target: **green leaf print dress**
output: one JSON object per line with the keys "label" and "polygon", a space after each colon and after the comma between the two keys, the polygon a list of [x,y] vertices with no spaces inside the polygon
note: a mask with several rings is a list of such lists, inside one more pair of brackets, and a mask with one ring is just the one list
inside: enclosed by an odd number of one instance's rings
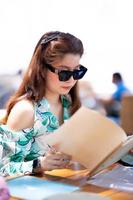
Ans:
{"label": "green leaf print dress", "polygon": [[[22,174],[27,172],[28,171],[32,172],[32,168],[33,160],[40,156],[42,156],[46,153],[47,149],[48,148],[43,145],[43,136],[44,136],[50,133],[59,128],[59,123],[57,118],[53,114],[50,109],[50,105],[46,98],[41,99],[39,102],[34,104],[35,115],[34,118],[34,126],[31,128],[24,129],[21,131],[14,132],[9,130],[7,126],[5,125],[0,125],[0,175],[6,176],[7,175]],[[70,99],[66,96],[61,96],[62,103],[64,112],[64,122],[70,117],[69,115]]]}

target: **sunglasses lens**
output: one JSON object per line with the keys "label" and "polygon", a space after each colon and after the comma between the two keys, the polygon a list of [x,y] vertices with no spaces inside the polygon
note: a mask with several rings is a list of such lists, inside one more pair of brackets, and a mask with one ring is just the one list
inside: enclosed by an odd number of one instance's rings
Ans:
{"label": "sunglasses lens", "polygon": [[83,77],[87,71],[87,67],[86,69],[85,67],[81,65],[79,70],[69,71],[64,70],[59,72],[58,74],[60,82],[61,81],[65,81],[69,80],[72,75],[74,79],[74,80],[78,80],[82,78],[83,78]]}
{"label": "sunglasses lens", "polygon": [[82,65],[79,70],[75,70],[73,74],[73,78],[76,80],[80,80],[79,79],[83,78],[83,77],[87,71],[87,68],[83,67]]}
{"label": "sunglasses lens", "polygon": [[72,72],[68,71],[62,71],[58,73],[59,77],[60,82],[61,81],[65,81],[69,80],[72,75]]}

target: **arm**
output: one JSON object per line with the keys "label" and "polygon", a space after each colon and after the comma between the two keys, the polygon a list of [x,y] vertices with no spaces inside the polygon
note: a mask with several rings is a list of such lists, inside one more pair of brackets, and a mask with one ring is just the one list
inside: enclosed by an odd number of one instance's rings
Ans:
{"label": "arm", "polygon": [[[0,170],[6,171],[8,168],[8,171],[9,175],[11,171],[11,174],[14,170],[14,173],[19,172],[19,168],[21,167],[23,160],[24,162],[25,157],[29,152],[29,148],[31,145],[33,139],[34,131],[32,128],[29,133],[23,131],[22,129],[29,128],[33,126],[34,116],[34,110],[32,105],[29,101],[25,100],[21,100],[23,101],[18,102],[13,108],[8,118],[7,125],[1,125],[0,128],[0,145],[1,149],[0,162]],[[32,137],[27,137],[30,135]]]}
{"label": "arm", "polygon": [[[34,129],[32,130],[33,132],[30,132],[28,136],[27,133],[23,132],[22,129],[33,127],[34,121],[34,112],[33,105],[29,102],[25,100],[24,100],[17,103],[12,110],[10,114],[7,122],[7,126],[8,130],[6,128],[6,132],[4,129],[0,131],[5,133],[4,134],[3,138],[1,138],[2,144],[2,146],[7,148],[3,148],[5,152],[3,153],[6,155],[5,160],[9,161],[8,162],[13,161],[15,165],[15,163],[19,163],[25,161],[26,161],[25,158],[29,160],[30,159],[36,159],[36,155],[37,156],[34,152],[29,155],[29,159],[27,156],[32,148],[33,144],[32,142],[33,137],[31,136],[36,136],[36,133],[34,133]],[[63,168],[69,162],[64,162],[63,158],[66,158],[66,156],[61,154],[59,155],[48,154],[46,157],[42,157],[41,159],[42,163],[41,165],[43,170],[50,170],[56,168]],[[9,152],[10,152],[10,161],[6,158],[9,158],[8,153]],[[1,126],[1,128],[5,128],[3,127]]]}
{"label": "arm", "polygon": [[23,101],[18,102],[13,108],[10,113],[7,121],[7,126],[10,130],[15,131],[20,131],[20,130],[33,127],[34,123],[34,109],[33,105],[30,101],[26,100],[21,100]]}

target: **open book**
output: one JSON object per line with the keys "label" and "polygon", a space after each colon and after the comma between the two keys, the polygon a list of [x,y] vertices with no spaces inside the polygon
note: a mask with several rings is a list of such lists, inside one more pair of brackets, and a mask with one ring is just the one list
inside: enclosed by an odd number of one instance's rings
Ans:
{"label": "open book", "polygon": [[133,136],[128,137],[122,128],[121,128],[112,121],[106,117],[97,112],[84,107],[82,107],[67,121],[56,131],[52,134],[45,136],[45,142],[51,146],[57,149],[56,150],[72,156],[73,160],[77,161],[88,169],[89,173],[89,176],[91,176],[111,165],[119,160],[123,156],[131,149],[133,148]]}

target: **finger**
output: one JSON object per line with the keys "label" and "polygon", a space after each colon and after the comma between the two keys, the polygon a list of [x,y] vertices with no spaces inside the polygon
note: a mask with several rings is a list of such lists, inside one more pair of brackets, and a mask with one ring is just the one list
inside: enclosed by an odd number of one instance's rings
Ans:
{"label": "finger", "polygon": [[52,153],[50,156],[49,154],[49,159],[59,160],[63,160],[64,156],[63,158],[62,155],[58,154],[54,154],[54,156]]}
{"label": "finger", "polygon": [[56,165],[51,165],[50,167],[49,165],[49,170],[59,169],[63,169],[64,167]]}
{"label": "finger", "polygon": [[70,156],[63,156],[62,159],[63,160],[67,162],[70,162],[71,158]]}
{"label": "finger", "polygon": [[67,167],[67,164],[61,161],[53,160],[47,160],[47,163],[45,163],[46,165],[45,169],[46,168],[48,170],[58,169],[62,169]]}
{"label": "finger", "polygon": [[59,154],[63,157],[62,158],[69,160],[71,160],[72,157],[70,155],[66,155],[66,154],[61,153]]}
{"label": "finger", "polygon": [[46,155],[46,159],[53,159],[55,160],[58,159],[56,160],[61,159],[59,158],[61,157],[56,154],[52,154],[50,153]]}
{"label": "finger", "polygon": [[49,164],[53,165],[62,166],[66,165],[67,163],[61,160],[49,160]]}

